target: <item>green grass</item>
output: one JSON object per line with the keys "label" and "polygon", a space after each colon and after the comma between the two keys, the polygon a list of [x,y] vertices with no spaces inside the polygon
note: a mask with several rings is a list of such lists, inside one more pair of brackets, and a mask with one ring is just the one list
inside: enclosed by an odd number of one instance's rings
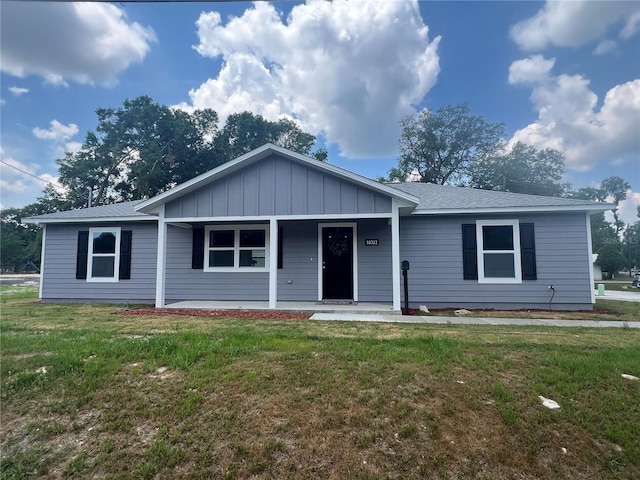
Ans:
{"label": "green grass", "polygon": [[[604,329],[421,325],[116,315],[123,307],[104,305],[46,305],[3,297],[0,345],[0,445],[2,478],[322,478],[640,478],[640,382],[622,379],[622,372],[640,376],[640,330]],[[553,412],[540,405],[539,395],[557,400],[562,409]]]}

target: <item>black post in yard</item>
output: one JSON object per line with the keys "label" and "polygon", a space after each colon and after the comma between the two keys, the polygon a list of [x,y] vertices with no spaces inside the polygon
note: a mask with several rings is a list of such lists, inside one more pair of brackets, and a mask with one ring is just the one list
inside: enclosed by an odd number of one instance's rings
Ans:
{"label": "black post in yard", "polygon": [[408,283],[408,279],[409,261],[402,261],[402,272],[404,280],[404,308],[402,308],[402,315],[409,315],[409,306]]}

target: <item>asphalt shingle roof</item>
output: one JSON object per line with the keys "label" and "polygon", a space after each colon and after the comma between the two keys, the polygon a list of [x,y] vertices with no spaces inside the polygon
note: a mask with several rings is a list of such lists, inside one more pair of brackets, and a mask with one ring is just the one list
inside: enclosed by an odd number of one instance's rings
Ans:
{"label": "asphalt shingle roof", "polygon": [[387,185],[418,197],[420,201],[415,210],[440,210],[445,213],[449,210],[485,209],[532,208],[540,207],[549,208],[557,207],[560,208],[584,207],[585,210],[596,209],[600,210],[606,204],[584,200],[571,199],[486,190],[463,187],[457,187],[415,182],[405,183],[387,183]]}
{"label": "asphalt shingle roof", "polygon": [[24,218],[24,221],[35,222],[39,221],[64,220],[99,219],[101,218],[108,219],[120,218],[125,219],[132,217],[144,217],[155,218],[154,216],[135,211],[134,207],[144,200],[137,200],[109,205],[64,211]]}

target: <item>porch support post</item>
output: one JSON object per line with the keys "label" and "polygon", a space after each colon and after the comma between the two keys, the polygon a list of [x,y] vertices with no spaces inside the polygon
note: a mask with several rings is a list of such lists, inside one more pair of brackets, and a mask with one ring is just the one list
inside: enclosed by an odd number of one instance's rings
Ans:
{"label": "porch support post", "polygon": [[155,308],[163,308],[165,305],[165,281],[166,259],[167,231],[167,225],[165,221],[165,206],[162,205],[158,218],[158,238],[157,257],[156,280],[156,293]]}
{"label": "porch support post", "polygon": [[278,261],[277,257],[278,247],[278,221],[275,217],[270,219],[269,238],[269,309],[275,309],[277,305],[277,273]]}
{"label": "porch support post", "polygon": [[591,216],[589,212],[586,212],[586,222],[587,242],[587,246],[589,275],[591,303],[595,306],[596,300],[595,293],[595,289],[594,268],[592,260],[593,254],[592,238],[591,233],[591,222],[590,218]]}
{"label": "porch support post", "polygon": [[391,230],[392,262],[393,305],[393,310],[398,312],[401,308],[400,282],[401,280],[400,273],[400,245],[399,222],[399,207],[396,200],[393,198],[392,203]]}
{"label": "porch support post", "polygon": [[43,299],[43,286],[45,275],[44,277],[45,260],[46,238],[47,229],[47,225],[44,223],[41,244],[41,258],[40,267],[39,274],[40,272],[39,293],[39,299]]}

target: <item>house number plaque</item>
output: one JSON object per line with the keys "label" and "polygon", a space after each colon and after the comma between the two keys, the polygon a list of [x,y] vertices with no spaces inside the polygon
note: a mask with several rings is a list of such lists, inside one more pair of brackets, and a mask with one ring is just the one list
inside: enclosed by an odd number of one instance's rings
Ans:
{"label": "house number plaque", "polygon": [[379,239],[365,239],[365,246],[378,246],[379,244]]}

